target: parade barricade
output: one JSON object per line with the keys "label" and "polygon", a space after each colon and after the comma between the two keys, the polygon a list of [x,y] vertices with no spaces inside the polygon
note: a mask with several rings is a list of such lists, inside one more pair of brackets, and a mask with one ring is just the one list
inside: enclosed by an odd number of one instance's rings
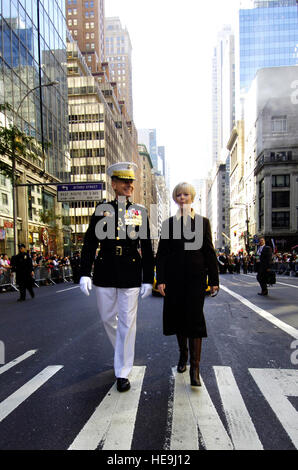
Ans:
{"label": "parade barricade", "polygon": [[36,287],[40,287],[40,283],[45,283],[43,284],[48,285],[50,284],[55,285],[55,283],[52,278],[51,275],[51,270],[49,267],[43,266],[36,266],[34,269],[34,282],[36,286]]}
{"label": "parade barricade", "polygon": [[272,269],[274,270],[276,274],[281,275],[283,275],[293,277],[298,277],[298,264],[297,262],[275,261],[272,265]]}
{"label": "parade barricade", "polygon": [[63,266],[60,267],[60,268],[62,272],[62,276],[63,282],[67,283],[72,281],[72,270],[71,266],[65,265]]}
{"label": "parade barricade", "polygon": [[9,269],[1,268],[0,273],[0,290],[5,292],[6,288],[10,287],[16,291],[18,291],[18,289],[16,285],[15,284],[15,274],[10,272],[12,271]]}

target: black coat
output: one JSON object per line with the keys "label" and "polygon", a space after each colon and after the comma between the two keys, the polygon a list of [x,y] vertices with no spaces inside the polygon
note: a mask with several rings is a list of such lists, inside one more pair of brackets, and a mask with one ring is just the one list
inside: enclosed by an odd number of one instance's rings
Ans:
{"label": "black coat", "polygon": [[[90,276],[94,261],[93,283],[97,286],[106,287],[128,288],[139,287],[144,283],[153,284],[154,270],[154,262],[148,218],[145,208],[128,202],[124,207],[115,200],[107,204],[106,208],[100,203],[92,217],[84,239],[84,245],[81,254],[81,263],[80,276]],[[108,231],[112,226],[112,237],[107,237]],[[100,248],[95,260],[95,255],[100,241]],[[132,219],[135,214],[142,214],[136,216],[136,221]]]}
{"label": "black coat", "polygon": [[24,283],[29,281],[33,282],[32,278],[33,266],[31,257],[25,252],[20,252],[20,253],[12,258],[12,271],[17,273],[16,274],[16,280],[17,284]]}
{"label": "black coat", "polygon": [[[219,286],[218,265],[213,245],[209,220],[196,215],[191,220],[191,231],[195,232],[195,227],[199,227],[199,217],[203,231],[202,236],[202,245],[200,249],[186,250],[186,243],[189,243],[183,235],[183,218],[180,219],[181,229],[181,235],[180,239],[174,239],[173,228],[177,222],[176,216],[170,218],[163,224],[162,235],[159,244],[156,261],[157,271],[157,284],[166,284],[163,312],[163,331],[165,335],[180,334],[189,337],[207,337],[207,332],[203,309],[208,275],[208,283],[212,286]],[[169,229],[169,235],[165,240],[164,235]]]}
{"label": "black coat", "polygon": [[272,267],[272,247],[268,246],[265,245],[262,250],[260,256],[259,261],[257,264],[257,272],[261,274],[265,273],[269,269]]}

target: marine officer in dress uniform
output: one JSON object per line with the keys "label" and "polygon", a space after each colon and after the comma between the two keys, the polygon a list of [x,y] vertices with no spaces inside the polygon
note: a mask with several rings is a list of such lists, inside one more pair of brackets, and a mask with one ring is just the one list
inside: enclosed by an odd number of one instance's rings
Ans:
{"label": "marine officer in dress uniform", "polygon": [[[99,203],[92,217],[84,239],[84,244],[81,254],[81,270],[80,287],[83,293],[88,295],[92,287],[91,278],[91,269],[94,261],[93,283],[96,290],[97,306],[107,334],[114,348],[114,368],[117,381],[117,391],[122,392],[129,390],[130,384],[128,377],[132,369],[134,361],[134,356],[138,299],[139,293],[143,299],[151,293],[154,274],[154,260],[150,235],[149,223],[146,210],[143,206],[132,204],[129,200],[133,193],[135,176],[134,169],[136,165],[130,162],[123,162],[112,165],[107,169],[107,173],[112,179],[112,186],[115,193],[115,199],[109,203]],[[95,257],[99,242],[100,246],[96,259]]]}

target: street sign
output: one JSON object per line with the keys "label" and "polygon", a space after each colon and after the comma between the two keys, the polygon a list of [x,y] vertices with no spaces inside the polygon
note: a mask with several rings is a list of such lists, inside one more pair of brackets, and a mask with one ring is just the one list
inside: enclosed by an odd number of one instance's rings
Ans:
{"label": "street sign", "polygon": [[103,198],[102,197],[103,183],[74,183],[72,184],[63,184],[57,186],[57,192],[58,202],[86,201],[97,201]]}

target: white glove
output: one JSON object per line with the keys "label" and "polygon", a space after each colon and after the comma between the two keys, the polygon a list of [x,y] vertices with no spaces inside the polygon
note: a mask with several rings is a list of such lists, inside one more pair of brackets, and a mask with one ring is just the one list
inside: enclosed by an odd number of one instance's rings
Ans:
{"label": "white glove", "polygon": [[149,296],[152,292],[152,286],[153,285],[144,283],[144,284],[141,285],[140,292],[141,298],[143,299]]}
{"label": "white glove", "polygon": [[91,292],[92,286],[91,278],[89,277],[84,276],[80,278],[80,288],[83,293],[87,296],[89,296],[89,289]]}

